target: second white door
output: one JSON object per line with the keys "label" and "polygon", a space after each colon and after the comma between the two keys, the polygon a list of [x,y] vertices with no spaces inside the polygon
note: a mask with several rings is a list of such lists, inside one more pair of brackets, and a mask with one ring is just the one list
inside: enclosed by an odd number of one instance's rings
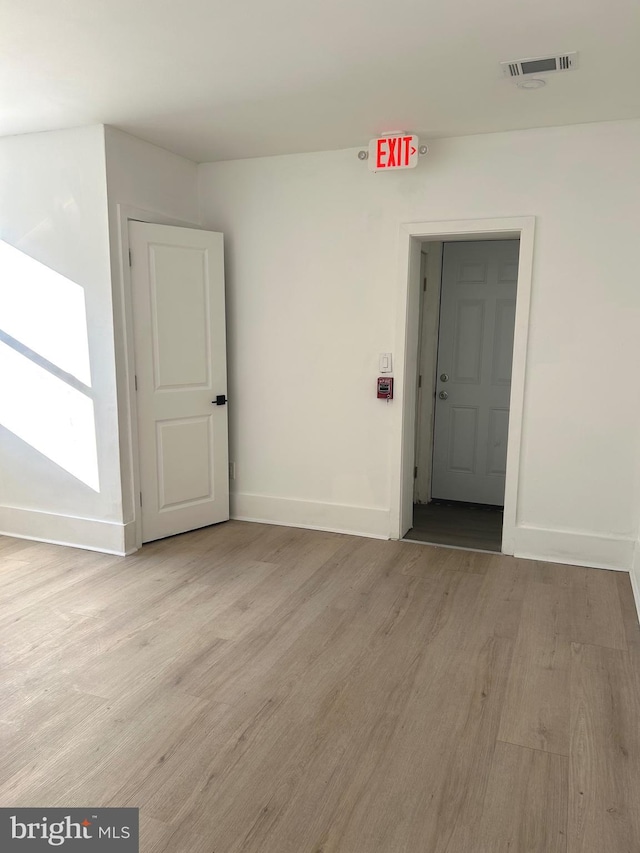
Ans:
{"label": "second white door", "polygon": [[131,271],[137,393],[139,459],[141,492],[142,540],[147,542],[229,519],[228,444],[223,239],[220,233],[131,221],[129,230],[132,266]]}
{"label": "second white door", "polygon": [[505,484],[510,391],[519,247],[519,240],[446,243],[444,249],[437,368],[433,458],[432,498],[503,506]]}

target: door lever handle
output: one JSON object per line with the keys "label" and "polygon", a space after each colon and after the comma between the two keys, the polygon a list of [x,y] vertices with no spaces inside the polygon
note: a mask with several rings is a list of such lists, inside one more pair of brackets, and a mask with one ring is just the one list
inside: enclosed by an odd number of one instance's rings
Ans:
{"label": "door lever handle", "polygon": [[225,405],[227,402],[227,397],[224,395],[217,395],[215,400],[212,401],[212,404],[219,406]]}

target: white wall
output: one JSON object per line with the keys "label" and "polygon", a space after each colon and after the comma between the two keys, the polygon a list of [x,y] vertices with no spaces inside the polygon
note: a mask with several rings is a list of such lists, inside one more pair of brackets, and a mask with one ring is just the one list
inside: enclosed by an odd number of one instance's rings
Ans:
{"label": "white wall", "polygon": [[[0,328],[31,349],[31,357],[11,347],[3,351],[12,364],[0,378],[1,396],[6,405],[0,430],[0,532],[118,551],[123,543],[117,424],[115,360],[113,341],[103,126],[92,127],[0,139],[0,239],[5,250],[0,274],[4,300]],[[97,460],[97,471],[84,478],[75,470],[70,474],[65,444],[83,444],[87,463]],[[91,423],[69,417],[71,401],[77,400]],[[83,380],[79,390],[55,373],[60,368]],[[47,357],[46,367],[37,362],[37,356]],[[7,244],[20,252],[7,253]],[[85,365],[87,342],[89,359]]]}
{"label": "white wall", "polygon": [[433,141],[417,170],[372,175],[352,150],[209,164],[199,167],[202,215],[205,226],[225,232],[227,249],[230,387],[231,457],[237,464],[235,515],[388,535],[390,502],[389,435],[401,401],[387,405],[373,397],[378,352],[394,351],[399,223],[535,215],[536,232],[519,503],[517,553],[629,569],[640,516],[640,499],[634,474],[638,467],[640,407],[638,386],[640,290],[637,285],[636,243],[640,225],[640,122],[616,122]]}
{"label": "white wall", "polygon": [[120,422],[120,436],[123,512],[127,551],[135,550],[134,503],[137,491],[133,459],[132,444],[136,427],[134,403],[133,375],[127,368],[134,363],[127,355],[133,352],[131,323],[126,321],[127,311],[130,322],[129,287],[127,217],[166,224],[198,224],[199,218],[196,163],[107,126],[105,130],[106,142],[106,177],[108,196],[110,247],[113,276],[114,310],[114,332],[117,354]]}
{"label": "white wall", "polygon": [[[0,526],[0,532],[122,553],[135,547],[130,380],[127,369],[127,331],[124,308],[127,281],[121,261],[127,214],[159,222],[198,223],[197,169],[194,163],[118,131],[98,126],[0,139],[0,242],[0,315],[0,356],[9,352],[9,367],[25,365],[38,387],[26,387],[18,405],[6,405],[3,419],[2,400],[17,392],[17,383],[6,369],[0,379]],[[83,479],[69,459],[78,456],[78,439],[85,440],[87,400],[94,408],[94,455],[98,472]],[[88,347],[90,374],[72,360],[81,361],[82,333],[72,354],[55,344],[55,339],[75,338],[86,316],[83,346]],[[16,330],[16,289],[28,293],[24,341]],[[60,431],[60,444],[71,446],[49,450],[49,435]],[[37,292],[30,278],[42,276],[44,292]],[[76,398],[84,409],[67,420]],[[1,254],[5,243],[21,251],[15,255]],[[17,258],[20,266],[7,271],[7,261]],[[24,409],[22,427],[13,414]],[[6,333],[12,334],[7,351]],[[91,446],[84,455],[91,461]]]}

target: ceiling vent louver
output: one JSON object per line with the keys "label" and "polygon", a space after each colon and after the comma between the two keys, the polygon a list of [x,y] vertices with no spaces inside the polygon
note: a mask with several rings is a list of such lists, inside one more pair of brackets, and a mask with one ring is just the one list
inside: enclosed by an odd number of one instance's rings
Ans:
{"label": "ceiling vent louver", "polygon": [[505,77],[510,78],[520,78],[533,75],[537,76],[564,71],[572,70],[578,67],[578,52],[570,52],[552,56],[531,58],[519,60],[505,61],[500,63]]}

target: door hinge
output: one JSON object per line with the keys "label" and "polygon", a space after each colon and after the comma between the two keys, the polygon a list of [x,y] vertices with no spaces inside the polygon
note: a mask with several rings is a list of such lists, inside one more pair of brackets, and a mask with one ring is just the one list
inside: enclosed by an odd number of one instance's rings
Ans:
{"label": "door hinge", "polygon": [[418,466],[414,467],[414,479],[417,479],[418,473]]}
{"label": "door hinge", "polygon": [[422,376],[419,376],[418,383],[418,388],[421,388],[422,386]]}
{"label": "door hinge", "polygon": [[135,375],[134,378],[135,389],[137,392],[138,388],[138,384],[137,375]]}
{"label": "door hinge", "polygon": [[132,265],[132,253],[130,249],[128,253],[129,266],[131,267]]}
{"label": "door hinge", "polygon": [[142,492],[139,493],[140,506],[142,506],[143,503],[142,498]]}
{"label": "door hinge", "polygon": [[426,276],[423,280],[423,292],[426,292],[427,285],[427,281]]}

